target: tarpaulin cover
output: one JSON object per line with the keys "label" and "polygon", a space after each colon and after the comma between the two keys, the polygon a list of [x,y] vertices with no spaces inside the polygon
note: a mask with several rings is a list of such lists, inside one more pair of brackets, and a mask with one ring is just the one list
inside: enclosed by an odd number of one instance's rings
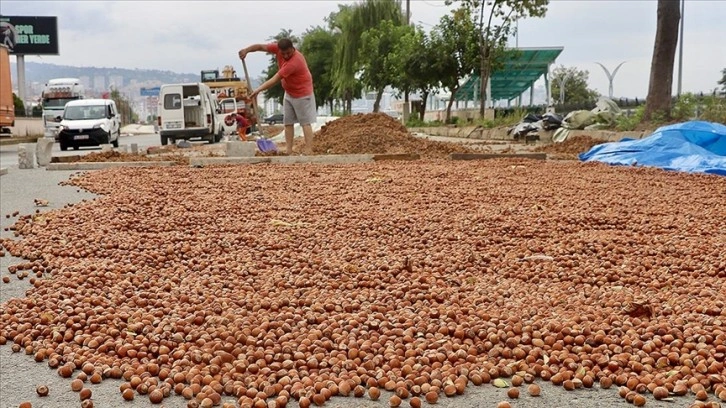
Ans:
{"label": "tarpaulin cover", "polygon": [[585,153],[578,155],[581,161],[596,161],[616,165],[632,165],[658,167],[668,170],[726,175],[726,126],[716,123],[701,121],[691,121],[683,123],[665,126],[658,129],[650,136],[640,139],[623,139],[619,142],[606,143],[595,146]]}

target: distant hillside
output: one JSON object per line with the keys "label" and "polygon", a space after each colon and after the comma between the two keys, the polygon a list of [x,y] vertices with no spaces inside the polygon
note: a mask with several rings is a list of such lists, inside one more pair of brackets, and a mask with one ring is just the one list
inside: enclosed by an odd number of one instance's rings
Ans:
{"label": "distant hillside", "polygon": [[[53,78],[68,77],[81,77],[85,76],[92,78],[98,76],[102,76],[106,78],[117,76],[123,78],[124,84],[127,84],[134,80],[138,83],[145,83],[158,82],[163,83],[194,82],[199,80],[199,73],[194,74],[186,73],[177,73],[169,71],[138,69],[87,67],[80,67],[52,64],[48,63],[26,62],[25,69],[26,83],[34,83],[32,82],[44,83]],[[10,66],[13,73],[17,72],[14,61]]]}
{"label": "distant hillside", "polygon": [[[142,69],[83,67],[60,65],[48,63],[26,62],[25,67],[26,84],[31,84],[27,90],[29,95],[40,94],[42,87],[49,79],[70,77],[79,78],[86,85],[87,89],[104,90],[114,83],[119,91],[137,94],[140,87],[152,87],[167,83],[199,82],[201,73],[178,73],[169,71]],[[13,88],[18,89],[15,76],[17,71],[15,62],[11,62],[11,67],[13,79]],[[259,79],[252,79],[252,86],[256,87],[261,83]],[[97,82],[100,77],[101,81]]]}

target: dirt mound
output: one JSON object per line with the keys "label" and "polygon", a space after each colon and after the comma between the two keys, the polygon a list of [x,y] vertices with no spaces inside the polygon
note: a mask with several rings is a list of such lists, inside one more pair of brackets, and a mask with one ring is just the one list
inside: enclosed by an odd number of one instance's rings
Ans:
{"label": "dirt mound", "polygon": [[570,137],[561,143],[554,143],[544,146],[536,148],[535,151],[541,152],[552,153],[577,154],[586,152],[596,145],[604,143],[606,142],[604,140],[582,135]]}
{"label": "dirt mound", "polygon": [[[415,137],[400,122],[388,115],[381,113],[369,113],[367,114],[357,114],[340,118],[325,125],[315,134],[313,150],[313,154],[390,154],[417,153],[426,158],[445,158],[452,153],[463,153],[474,152],[471,148],[455,143],[437,142]],[[294,147],[294,151],[302,151],[304,143],[299,143]]]}

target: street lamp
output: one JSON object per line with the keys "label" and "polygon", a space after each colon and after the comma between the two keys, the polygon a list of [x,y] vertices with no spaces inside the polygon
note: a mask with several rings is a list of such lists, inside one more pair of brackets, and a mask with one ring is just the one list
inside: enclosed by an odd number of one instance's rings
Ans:
{"label": "street lamp", "polygon": [[560,94],[559,101],[560,104],[564,104],[565,94],[565,87],[567,82],[573,77],[573,73],[565,71],[562,77],[560,78],[556,78],[553,74],[553,80],[557,81],[559,85]]}
{"label": "street lamp", "polygon": [[598,62],[594,62],[599,65],[600,65],[605,72],[607,77],[608,77],[609,83],[609,98],[612,99],[613,95],[613,86],[614,78],[617,73],[619,69],[626,61],[623,61],[616,67],[612,73],[602,64]]}

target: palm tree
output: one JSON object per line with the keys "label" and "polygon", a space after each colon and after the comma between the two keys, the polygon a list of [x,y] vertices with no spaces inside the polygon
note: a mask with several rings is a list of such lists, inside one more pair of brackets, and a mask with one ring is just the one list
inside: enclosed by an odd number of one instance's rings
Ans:
{"label": "palm tree", "polygon": [[367,29],[375,27],[383,20],[390,20],[396,25],[401,25],[405,23],[400,0],[367,0],[352,6],[340,6],[339,12],[334,18],[333,25],[340,33],[335,49],[335,54],[333,72],[333,79],[335,88],[345,102],[345,112],[350,113],[352,108],[352,101],[353,97],[360,94],[361,88],[356,78],[359,67],[358,58],[360,46],[360,37]]}

